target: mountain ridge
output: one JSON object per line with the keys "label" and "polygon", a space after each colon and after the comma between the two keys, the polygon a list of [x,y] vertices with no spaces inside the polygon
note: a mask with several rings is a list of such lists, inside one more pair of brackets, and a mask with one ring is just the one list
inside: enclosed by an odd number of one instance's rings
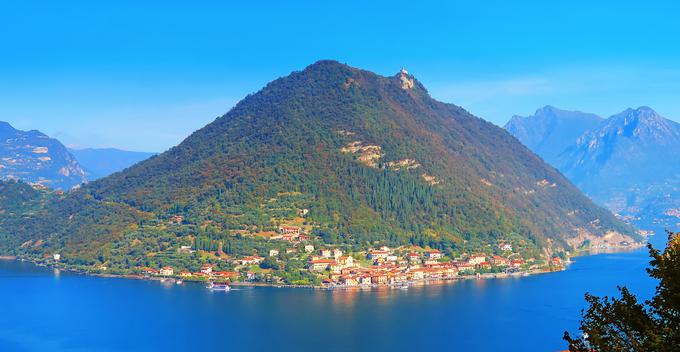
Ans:
{"label": "mountain ridge", "polygon": [[23,131],[14,128],[9,123],[0,121],[0,179],[9,180],[21,180],[42,186],[65,190],[78,186],[86,182],[85,174],[80,164],[69,152],[65,146],[58,141],[37,130]]}
{"label": "mountain ridge", "polygon": [[[573,182],[599,203],[620,214],[625,217],[639,219],[643,218],[655,219],[668,212],[675,213],[673,209],[680,209],[680,204],[672,200],[680,195],[680,189],[674,179],[680,177],[680,168],[673,163],[680,154],[680,124],[665,118],[646,105],[635,109],[629,108],[604,120],[595,127],[582,129],[581,134],[571,145],[561,146],[562,151],[544,158],[561,171]],[[521,140],[525,139],[521,133],[517,133],[516,137]],[[534,148],[538,154],[546,153],[539,148]],[[513,134],[520,128],[508,129]],[[663,193],[664,197],[654,195]]]}
{"label": "mountain ridge", "polygon": [[514,115],[504,127],[509,132],[550,164],[553,165],[565,148],[571,145],[582,135],[583,131],[594,127],[605,120],[594,114],[585,113],[578,111],[567,111],[549,105],[538,109],[533,115],[525,117]]}
{"label": "mountain ridge", "polygon": [[[126,248],[134,245],[133,237],[157,242],[145,233],[153,233],[185,242],[190,233],[194,244],[212,243],[229,255],[248,253],[245,244],[286,224],[298,223],[314,237],[335,244],[362,247],[375,243],[394,245],[414,244],[452,251],[474,250],[496,241],[512,239],[538,257],[544,249],[572,248],[585,232],[593,239],[612,231],[634,236],[634,230],[593,204],[567,180],[502,129],[471,114],[456,105],[438,102],[430,97],[424,85],[404,70],[389,78],[332,61],[321,61],[271,82],[257,92],[249,95],[228,112],[192,134],[177,146],[120,172],[96,181],[56,202],[47,213],[65,214],[60,202],[67,202],[72,212],[65,228],[48,238],[33,235],[25,240],[43,239],[43,246],[80,258],[100,247]],[[123,221],[109,215],[106,227],[88,215],[115,206]],[[109,265],[124,265],[108,257],[92,256],[87,261],[109,261]],[[77,225],[77,242],[65,232]],[[180,218],[179,229],[161,225]],[[21,224],[30,229],[30,220]]]}

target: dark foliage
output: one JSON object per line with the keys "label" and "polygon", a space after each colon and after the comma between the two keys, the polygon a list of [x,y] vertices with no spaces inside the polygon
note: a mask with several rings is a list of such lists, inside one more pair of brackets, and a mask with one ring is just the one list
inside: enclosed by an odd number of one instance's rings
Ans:
{"label": "dark foliage", "polygon": [[680,233],[669,233],[669,243],[663,253],[649,245],[651,260],[650,264],[651,268],[647,270],[651,277],[660,280],[652,299],[642,303],[624,287],[620,287],[621,298],[600,298],[587,294],[586,299],[590,307],[584,311],[580,329],[583,333],[581,338],[573,338],[567,331],[563,337],[569,344],[570,351],[579,352],[604,351],[677,351],[680,345]]}

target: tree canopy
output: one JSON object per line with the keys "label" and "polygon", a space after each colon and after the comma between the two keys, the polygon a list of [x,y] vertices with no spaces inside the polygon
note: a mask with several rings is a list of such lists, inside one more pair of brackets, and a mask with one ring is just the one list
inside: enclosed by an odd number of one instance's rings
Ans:
{"label": "tree canopy", "polygon": [[659,280],[654,297],[641,303],[626,287],[619,287],[621,298],[597,297],[589,294],[585,296],[589,306],[583,313],[583,319],[579,327],[582,333],[580,337],[572,337],[567,331],[563,337],[569,344],[569,350],[574,352],[609,351],[678,351],[680,347],[680,233],[669,233],[669,241],[663,252],[648,245],[651,261],[647,271],[652,278]]}

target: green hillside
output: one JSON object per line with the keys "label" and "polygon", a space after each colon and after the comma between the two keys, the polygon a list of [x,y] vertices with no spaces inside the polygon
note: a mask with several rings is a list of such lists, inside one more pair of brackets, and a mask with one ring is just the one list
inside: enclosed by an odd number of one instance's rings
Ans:
{"label": "green hillside", "polygon": [[[264,89],[243,99],[231,111],[188,137],[184,142],[166,152],[63,196],[34,190],[32,196],[43,200],[30,211],[20,205],[11,219],[5,212],[0,217],[3,252],[40,254],[61,251],[65,260],[85,264],[107,263],[112,268],[195,261],[174,254],[180,244],[231,255],[242,255],[276,246],[260,235],[294,223],[313,234],[312,241],[340,244],[348,248],[365,248],[379,243],[391,245],[414,244],[458,252],[483,249],[486,244],[509,240],[537,253],[544,247],[567,247],[567,240],[580,231],[599,236],[610,230],[631,234],[633,230],[613,217],[609,212],[593,204],[556,170],[547,165],[503,129],[474,116],[459,107],[434,100],[414,77],[403,72],[387,78],[332,61],[321,61],[270,83]],[[17,188],[21,184],[9,183],[3,187]]]}

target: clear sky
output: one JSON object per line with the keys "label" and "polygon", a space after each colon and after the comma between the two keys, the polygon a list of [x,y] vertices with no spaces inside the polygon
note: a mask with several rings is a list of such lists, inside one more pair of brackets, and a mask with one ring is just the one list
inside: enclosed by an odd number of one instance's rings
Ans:
{"label": "clear sky", "polygon": [[267,82],[320,59],[333,59],[389,76],[404,66],[427,86],[434,98],[462,106],[479,116],[502,126],[513,114],[528,115],[542,105],[593,112],[606,117],[628,108],[647,104],[669,119],[680,120],[680,7],[676,1],[612,1],[448,1],[444,2],[356,1],[278,1],[267,2],[245,1],[110,1],[21,1],[0,2],[0,119],[22,129],[38,129],[75,147],[115,147],[132,150],[164,151],[226,111],[247,94],[258,90]]}

